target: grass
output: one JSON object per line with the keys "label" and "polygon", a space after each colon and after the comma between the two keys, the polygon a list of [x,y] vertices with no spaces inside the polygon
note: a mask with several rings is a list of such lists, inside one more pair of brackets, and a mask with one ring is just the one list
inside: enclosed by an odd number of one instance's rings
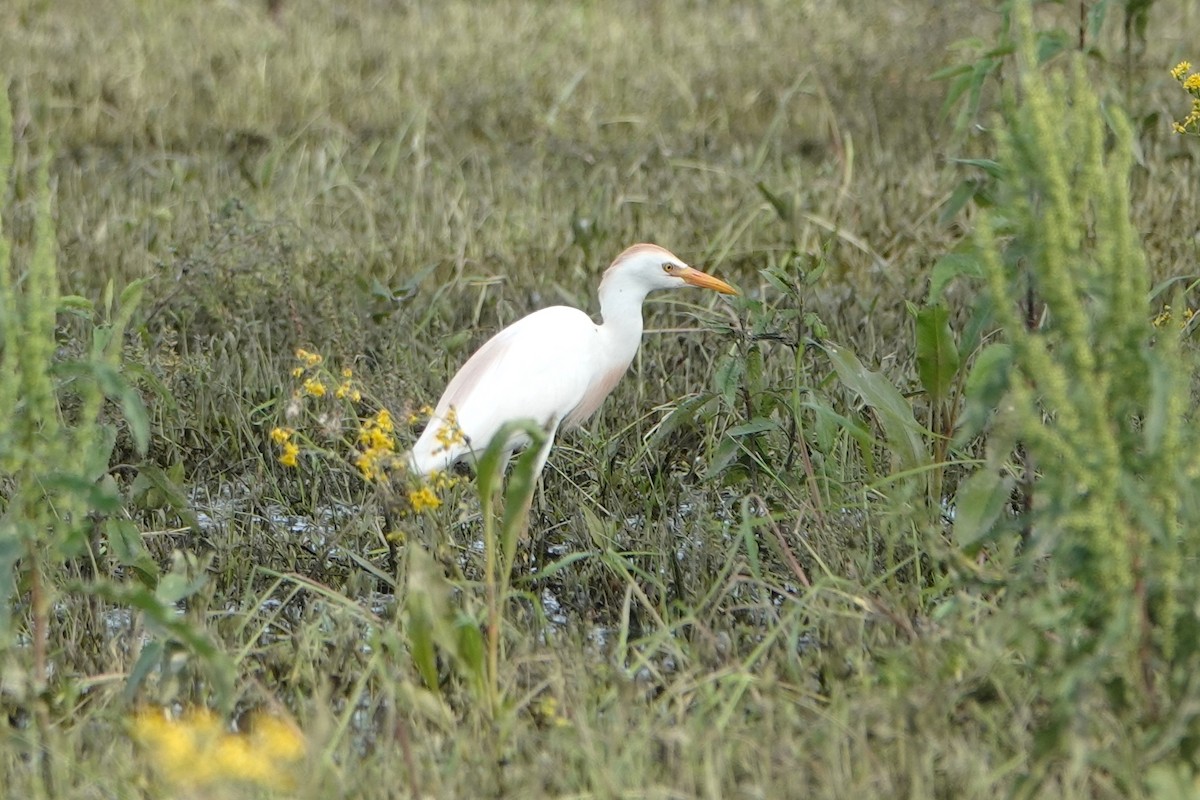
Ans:
{"label": "grass", "polygon": [[[278,16],[252,3],[13,2],[0,9],[0,66],[13,110],[14,156],[3,207],[15,276],[4,295],[4,356],[54,388],[25,400],[12,368],[0,404],[12,419],[0,440],[0,581],[9,607],[0,629],[0,781],[15,796],[1190,797],[1197,773],[1194,499],[1194,343],[1151,326],[1162,307],[1193,308],[1200,194],[1196,139],[1170,133],[1191,102],[1167,72],[1190,51],[1196,4],[1149,5],[1146,37],[1125,40],[1119,9],[1089,41],[1084,87],[1056,87],[1072,59],[1005,56],[982,85],[979,112],[959,128],[938,69],[979,63],[1004,30],[1002,9],[981,2],[813,3],[283,2]],[[335,379],[345,365],[369,399],[359,412],[392,409],[404,444],[408,414],[435,400],[449,375],[492,331],[557,301],[594,310],[598,273],[627,243],[654,240],[744,289],[734,303],[680,292],[648,304],[646,341],[630,372],[588,427],[556,445],[507,591],[484,562],[485,510],[469,481],[447,491],[439,509],[400,519],[349,462],[317,453],[353,438],[357,421],[329,397],[289,420],[298,346],[321,354]],[[199,727],[139,738],[139,714],[162,707],[187,726],[209,707],[248,728],[265,713],[281,750]],[[178,741],[232,773],[229,781],[183,775],[161,748]],[[1078,7],[1038,8],[1033,29],[1075,42]],[[287,423],[311,438],[295,469],[280,464],[270,430]],[[309,755],[288,769],[237,773],[239,759],[277,759],[293,745],[283,730],[299,734]],[[1039,180],[1059,157],[1072,181]],[[945,290],[930,297],[929,278],[954,272]],[[51,276],[62,298],[30,290]],[[1050,119],[1063,137],[1034,135]],[[1047,209],[1072,211],[1048,227]]]}

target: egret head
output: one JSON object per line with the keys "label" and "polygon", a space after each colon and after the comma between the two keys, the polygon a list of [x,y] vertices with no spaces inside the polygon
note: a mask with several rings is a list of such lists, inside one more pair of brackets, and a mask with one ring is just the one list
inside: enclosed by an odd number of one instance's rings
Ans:
{"label": "egret head", "polygon": [[738,294],[734,288],[722,280],[687,265],[683,260],[664,248],[651,244],[637,244],[628,248],[617,257],[605,273],[604,282],[619,281],[636,285],[645,292],[660,289],[671,289],[692,286],[711,289],[726,294]]}

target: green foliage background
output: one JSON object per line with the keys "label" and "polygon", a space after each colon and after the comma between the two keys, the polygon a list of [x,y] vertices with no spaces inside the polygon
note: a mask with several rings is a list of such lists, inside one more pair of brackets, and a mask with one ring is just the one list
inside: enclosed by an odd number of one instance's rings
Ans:
{"label": "green foliage background", "polygon": [[[1197,478],[1193,320],[1200,197],[1196,139],[1170,133],[1191,103],[1167,71],[1193,53],[1197,3],[761,2],[114,2],[15,2],[0,7],[0,65],[11,113],[0,117],[0,469],[0,783],[14,796],[634,796],[1191,797],[1198,791]],[[431,515],[402,517],[337,454],[355,434],[350,405],[293,396],[296,347],[317,351],[401,419],[432,400],[472,348],[519,315],[558,301],[592,309],[598,273],[628,243],[654,240],[744,289],[735,302],[689,293],[650,301],[646,343],[631,372],[587,429],[557,445],[523,537],[528,461],[501,487],[486,459],[477,488],[461,483]],[[231,716],[264,710],[295,721],[310,749],[293,785],[179,786],[128,733],[135,709],[199,706]],[[286,420],[310,437],[297,469],[281,466],[269,431]]]}

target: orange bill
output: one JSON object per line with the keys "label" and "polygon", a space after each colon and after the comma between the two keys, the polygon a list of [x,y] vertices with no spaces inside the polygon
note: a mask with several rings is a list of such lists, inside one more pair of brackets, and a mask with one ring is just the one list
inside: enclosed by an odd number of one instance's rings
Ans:
{"label": "orange bill", "polygon": [[697,269],[686,267],[680,276],[689,285],[710,289],[726,294],[740,294],[737,290],[722,280]]}

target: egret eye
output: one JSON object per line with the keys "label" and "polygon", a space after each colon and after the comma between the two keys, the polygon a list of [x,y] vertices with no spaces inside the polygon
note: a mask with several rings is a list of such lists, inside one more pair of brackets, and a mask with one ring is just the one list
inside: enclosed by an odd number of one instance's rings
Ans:
{"label": "egret eye", "polygon": [[675,271],[676,267],[673,263],[669,262],[663,262],[662,267],[663,271],[667,273],[671,273]]}

